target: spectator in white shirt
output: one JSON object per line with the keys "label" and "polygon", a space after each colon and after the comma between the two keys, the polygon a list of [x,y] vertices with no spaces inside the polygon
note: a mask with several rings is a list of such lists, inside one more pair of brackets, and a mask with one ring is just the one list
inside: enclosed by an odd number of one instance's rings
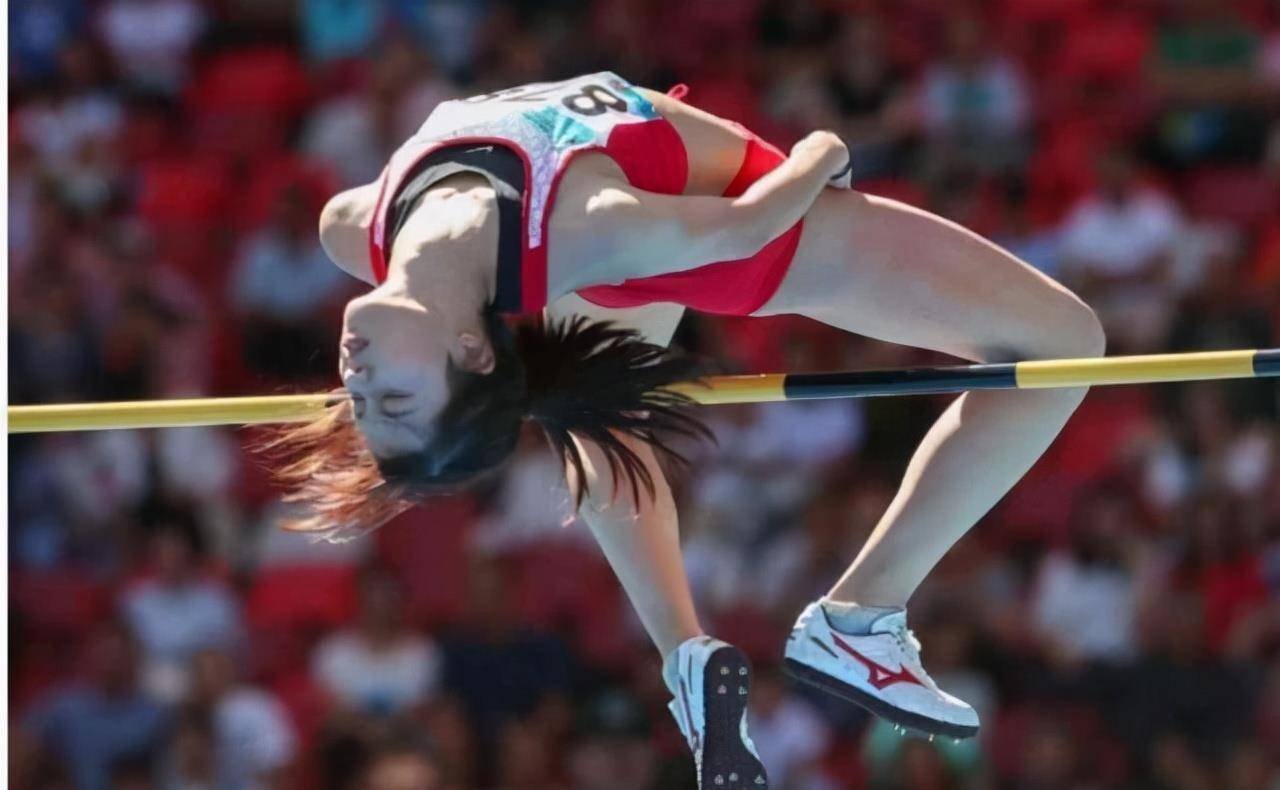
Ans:
{"label": "spectator in white shirt", "polygon": [[319,684],[344,709],[380,716],[400,713],[430,700],[439,689],[442,666],[440,653],[433,642],[407,627],[404,616],[405,600],[402,587],[396,579],[379,571],[371,571],[363,577],[360,587],[360,610],[354,627],[328,635],[317,647],[312,662],[313,675]]}
{"label": "spectator in white shirt", "polygon": [[176,94],[188,74],[189,56],[207,22],[205,11],[196,0],[111,0],[102,10],[98,25],[104,42],[125,78],[139,86]]}
{"label": "spectator in white shirt", "polygon": [[1175,204],[1161,192],[1140,182],[1133,157],[1123,149],[1113,148],[1100,155],[1097,168],[1097,188],[1077,205],[1064,222],[1060,235],[1061,272],[1063,279],[1099,312],[1113,345],[1134,352],[1149,349],[1163,338],[1169,318],[1170,293],[1169,262],[1173,246],[1181,231],[1182,221]]}
{"label": "spectator in white shirt", "polygon": [[212,648],[234,650],[241,644],[244,630],[236,597],[226,582],[204,571],[201,565],[203,542],[195,517],[185,508],[167,507],[151,517],[156,525],[151,541],[152,574],[124,593],[121,603],[122,613],[143,649],[145,659],[144,684],[158,697],[171,700],[180,697],[188,686],[188,663],[200,651]]}
{"label": "spectator in white shirt", "polygon": [[924,68],[919,91],[919,114],[927,144],[927,167],[937,177],[957,170],[990,174],[1006,172],[1021,162],[1026,152],[1025,130],[1030,116],[1030,105],[1023,76],[1015,64],[999,54],[980,19],[971,13],[957,12],[947,22],[944,58]]}
{"label": "spectator in white shirt", "polygon": [[1052,660],[1070,666],[1091,662],[1120,662],[1133,656],[1136,651],[1135,619],[1138,602],[1138,587],[1123,540],[1139,528],[1132,504],[1125,495],[1104,490],[1087,495],[1076,508],[1070,550],[1049,552],[1041,561],[1030,603],[1032,624],[1040,641],[1047,646]]}

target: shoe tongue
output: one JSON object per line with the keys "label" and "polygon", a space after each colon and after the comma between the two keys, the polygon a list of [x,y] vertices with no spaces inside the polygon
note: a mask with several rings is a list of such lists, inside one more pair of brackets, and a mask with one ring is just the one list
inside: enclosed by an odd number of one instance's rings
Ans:
{"label": "shoe tongue", "polygon": [[887,633],[900,628],[904,628],[906,624],[906,615],[905,611],[896,611],[881,616],[874,621],[868,630],[869,633]]}

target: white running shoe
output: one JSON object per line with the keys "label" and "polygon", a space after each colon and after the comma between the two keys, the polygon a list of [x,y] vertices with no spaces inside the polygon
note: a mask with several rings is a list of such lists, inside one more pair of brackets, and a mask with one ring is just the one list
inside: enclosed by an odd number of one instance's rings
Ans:
{"label": "white running shoe", "polygon": [[920,663],[920,645],[906,624],[905,611],[886,614],[873,622],[867,635],[856,636],[843,634],[833,629],[820,602],[813,602],[801,613],[787,642],[783,670],[791,677],[855,703],[898,726],[932,735],[945,735],[959,739],[971,737],[979,731],[979,717],[971,706],[939,689]]}
{"label": "white running shoe", "polygon": [[747,730],[746,712],[751,680],[751,668],[744,654],[738,649],[722,641],[703,636],[684,641],[666,660],[663,675],[675,699],[668,705],[694,755],[700,790],[765,790],[768,786],[767,774]]}

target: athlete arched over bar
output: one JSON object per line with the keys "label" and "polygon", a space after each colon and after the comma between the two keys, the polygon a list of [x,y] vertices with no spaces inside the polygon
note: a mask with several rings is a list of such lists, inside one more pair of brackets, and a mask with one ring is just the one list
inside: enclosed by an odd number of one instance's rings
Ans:
{"label": "athlete arched over bar", "polygon": [[[685,309],[734,315],[800,314],[849,332],[984,362],[1103,355],[1105,338],[1094,313],[1068,290],[977,235],[927,212],[848,189],[849,153],[836,135],[815,131],[784,154],[749,131],[684,103],[682,89],[665,96],[602,73],[443,103],[393,156],[378,181],[334,196],[320,218],[323,245],[337,264],[375,287],[346,307],[340,373],[351,398],[313,423],[285,429],[273,446],[288,457],[279,472],[310,514],[294,526],[339,538],[371,530],[425,494],[458,486],[499,467],[513,450],[523,421],[538,423],[563,459],[581,511],[662,656],[675,717],[696,755],[702,787],[761,787],[766,780],[742,721],[750,670],[740,651],[703,633],[681,563],[676,510],[660,464],[670,435],[702,431],[679,398],[653,389],[691,374],[690,363],[664,350]],[[794,675],[915,730],[964,738],[978,732],[978,716],[968,704],[939,690],[922,666],[904,611],[911,593],[940,558],[1032,465],[1080,402],[1084,389],[972,392],[958,397],[925,436],[889,509],[831,593],[802,611],[785,649],[785,668]],[[509,331],[501,315],[546,313]]]}

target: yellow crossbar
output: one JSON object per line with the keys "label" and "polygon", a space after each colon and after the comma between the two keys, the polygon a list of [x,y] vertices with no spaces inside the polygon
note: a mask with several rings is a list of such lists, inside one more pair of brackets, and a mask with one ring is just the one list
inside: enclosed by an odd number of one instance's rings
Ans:
{"label": "yellow crossbar", "polygon": [[[1002,364],[949,366],[898,370],[859,371],[807,374],[767,374],[709,377],[700,381],[675,384],[671,388],[704,405],[764,402],[799,399],[956,392],[977,389],[1023,389],[1149,383],[1192,380],[1280,376],[1280,349],[1203,352],[1087,359],[1042,360]],[[292,395],[70,404],[8,407],[9,433],[25,433],[109,429],[258,424],[304,421],[313,417],[334,398],[333,394]]]}
{"label": "yellow crossbar", "polygon": [[1018,389],[1047,388],[1133,383],[1148,383],[1254,377],[1253,361],[1257,352],[1253,350],[1126,356],[1096,359],[1078,359],[1027,361],[1016,363],[1016,381]]}

